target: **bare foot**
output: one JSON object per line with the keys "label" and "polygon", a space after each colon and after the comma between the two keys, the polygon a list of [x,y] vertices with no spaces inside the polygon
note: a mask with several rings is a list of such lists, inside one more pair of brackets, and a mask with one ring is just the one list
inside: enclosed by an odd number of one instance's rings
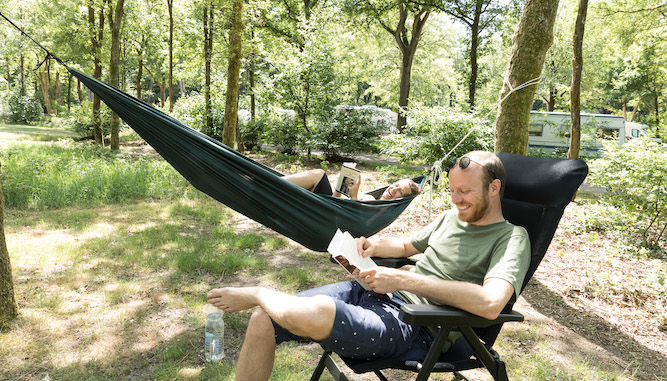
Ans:
{"label": "bare foot", "polygon": [[255,287],[226,287],[222,288],[214,289],[208,292],[208,302],[212,305],[226,312],[236,312],[246,310],[254,307],[258,305],[257,296],[258,289]]}

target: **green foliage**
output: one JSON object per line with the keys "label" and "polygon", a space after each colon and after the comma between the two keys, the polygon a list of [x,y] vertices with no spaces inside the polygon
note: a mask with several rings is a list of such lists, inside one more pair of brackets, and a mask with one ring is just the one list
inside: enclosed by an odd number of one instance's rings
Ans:
{"label": "green foliage", "polygon": [[332,158],[338,156],[342,153],[348,153],[369,152],[373,151],[381,131],[380,131],[371,118],[374,113],[370,110],[345,106],[340,106],[335,108],[329,118],[320,118],[313,129],[312,133],[308,139],[308,146],[314,149],[323,151],[327,158]]}
{"label": "green foliage", "polygon": [[602,197],[600,201],[608,205],[625,211],[630,216],[623,219],[617,219],[617,224],[624,225],[632,235],[640,238],[640,243],[646,248],[652,250],[659,249],[661,241],[664,245],[664,233],[667,226],[667,162],[667,146],[648,141],[641,144],[626,144],[621,147],[612,142],[605,143],[605,156],[591,163],[591,173],[588,179],[591,183],[605,188],[606,192]]}
{"label": "green foliage", "polygon": [[[63,124],[72,131],[82,138],[94,138],[93,124],[92,119],[92,102],[86,101],[74,108],[69,117],[65,118]],[[104,136],[110,135],[111,123],[111,111],[107,106],[102,106],[100,109],[101,128]]]}
{"label": "green foliage", "polygon": [[261,115],[256,121],[263,129],[265,141],[269,144],[275,145],[280,147],[281,152],[289,154],[294,154],[296,149],[299,147],[302,140],[302,132],[294,119],[294,114],[289,112],[289,110],[284,110],[276,108],[272,108]]}
{"label": "green foliage", "polygon": [[192,128],[201,132],[217,140],[222,140],[222,131],[224,124],[224,113],[225,107],[223,102],[217,101],[214,96],[211,101],[211,105],[212,129],[207,126],[205,106],[205,99],[204,95],[193,91],[187,96],[179,98],[175,104],[172,114],[173,117]]}
{"label": "green foliage", "polygon": [[455,147],[468,132],[473,131],[453,152],[451,156],[459,156],[474,150],[491,150],[493,143],[493,127],[491,123],[473,115],[454,111],[450,108],[440,107],[429,108],[415,107],[408,112],[408,134],[390,135],[382,139],[382,150],[385,155],[398,155],[402,161],[418,164],[430,164],[443,158],[451,149]]}
{"label": "green foliage", "polygon": [[34,122],[39,121],[43,115],[41,102],[35,98],[27,95],[23,96],[19,92],[15,92],[10,95],[8,102],[10,110],[10,121],[16,123],[27,124]]}
{"label": "green foliage", "polygon": [[84,204],[113,204],[140,199],[167,196],[174,193],[174,187],[185,189],[187,185],[184,179],[165,162],[143,158],[134,158],[128,155],[108,151],[102,147],[92,146],[76,146],[65,143],[51,145],[33,146],[15,145],[2,152],[3,175],[3,189],[8,207],[35,209],[58,208],[71,205]]}

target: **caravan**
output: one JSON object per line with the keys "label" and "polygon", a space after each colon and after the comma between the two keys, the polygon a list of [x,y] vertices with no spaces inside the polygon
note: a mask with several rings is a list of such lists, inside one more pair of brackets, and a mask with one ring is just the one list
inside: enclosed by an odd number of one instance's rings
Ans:
{"label": "caravan", "polygon": [[[529,133],[529,146],[542,149],[546,151],[565,151],[569,150],[570,129],[571,123],[570,114],[565,112],[553,112],[531,111]],[[604,114],[587,114],[581,113],[581,150],[594,152],[602,149],[602,144],[597,140],[601,138],[615,139],[620,146],[626,142],[626,123],[624,117]]]}

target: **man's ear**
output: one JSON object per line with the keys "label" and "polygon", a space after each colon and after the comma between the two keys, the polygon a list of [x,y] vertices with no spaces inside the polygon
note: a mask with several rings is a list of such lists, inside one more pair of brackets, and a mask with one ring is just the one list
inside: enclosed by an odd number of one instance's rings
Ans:
{"label": "man's ear", "polygon": [[496,196],[494,195],[499,195],[501,188],[501,181],[498,179],[494,179],[489,185],[489,193],[490,197],[491,195]]}

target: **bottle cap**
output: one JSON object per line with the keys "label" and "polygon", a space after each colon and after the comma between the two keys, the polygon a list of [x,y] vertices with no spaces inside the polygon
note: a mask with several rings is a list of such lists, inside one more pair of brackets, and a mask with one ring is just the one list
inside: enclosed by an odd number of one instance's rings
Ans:
{"label": "bottle cap", "polygon": [[205,307],[205,314],[208,316],[212,314],[219,314],[221,318],[224,313],[222,310],[208,303],[207,303]]}

